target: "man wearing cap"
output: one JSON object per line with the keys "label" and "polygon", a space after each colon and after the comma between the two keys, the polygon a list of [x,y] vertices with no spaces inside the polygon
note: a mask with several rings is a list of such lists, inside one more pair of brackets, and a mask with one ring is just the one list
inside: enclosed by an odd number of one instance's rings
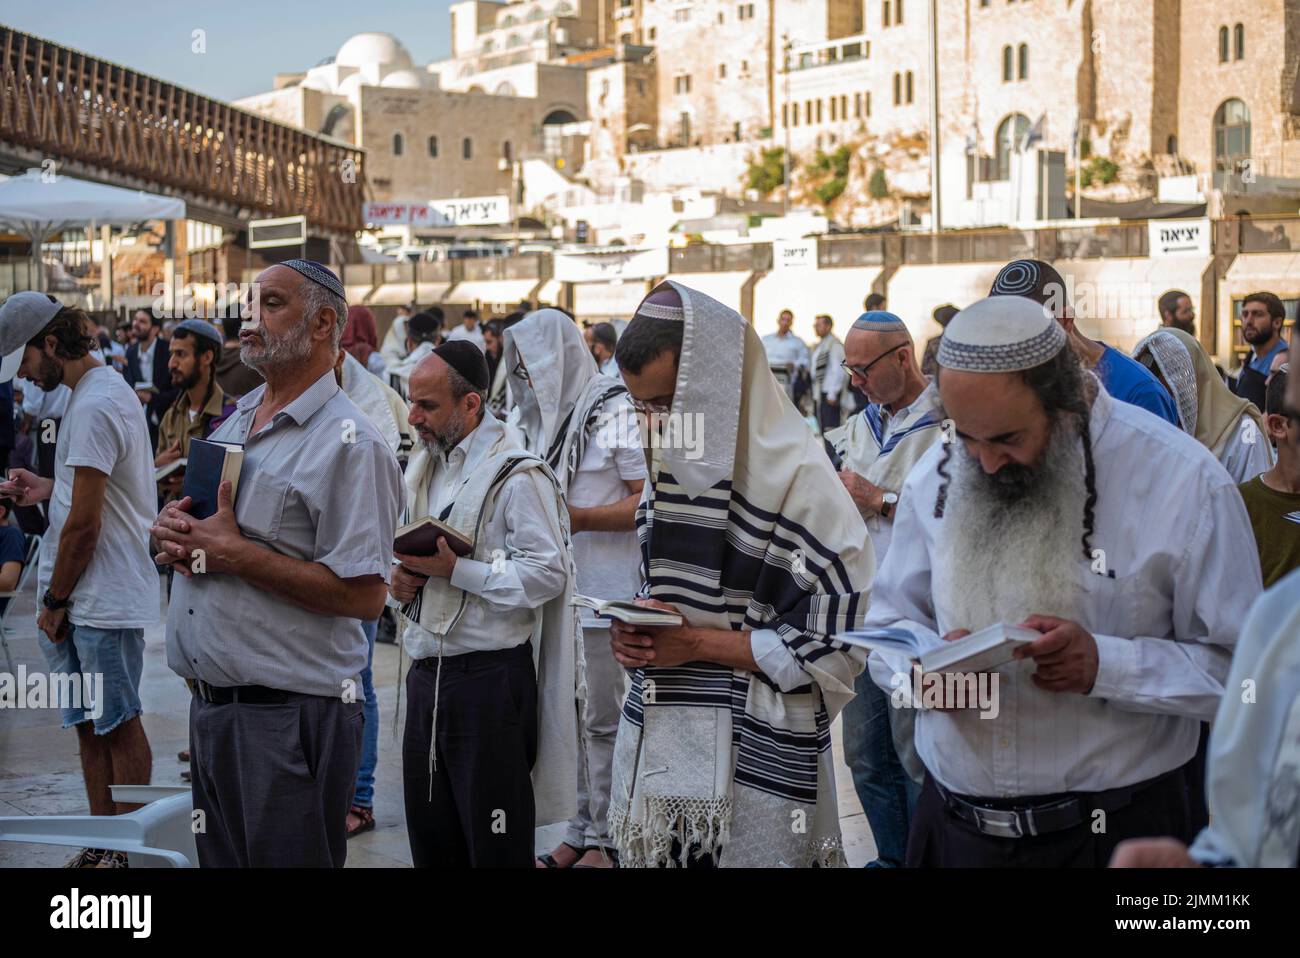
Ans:
{"label": "man wearing cap", "polygon": [[459,557],[440,536],[434,555],[397,554],[390,590],[408,623],[402,640],[414,664],[408,674],[403,759],[407,829],[415,867],[532,867],[535,827],[569,819],[576,809],[575,619],[569,604],[573,581],[567,509],[553,473],[517,430],[486,413],[487,365],[482,353],[468,341],[453,341],[437,347],[411,372],[409,420],[421,442],[405,469],[409,522],[433,516],[472,542],[472,553]]}
{"label": "man wearing cap", "polygon": [[[204,813],[204,830],[195,835],[201,866],[343,866],[346,855],[346,819],[361,755],[363,710],[360,676],[369,646],[361,623],[377,618],[384,605],[394,533],[403,498],[397,459],[377,429],[340,388],[333,372],[347,310],[342,283],[325,266],[301,259],[268,267],[257,277],[241,337],[241,358],[264,375],[266,384],[243,397],[210,439],[244,446],[237,490],[223,482],[215,515],[193,518],[189,496],[165,506],[152,530],[160,550],[156,560],[176,566],[166,628],[168,665],[192,683],[190,734],[194,809]],[[364,490],[367,508],[357,508],[358,490]]]}
{"label": "man wearing cap", "polygon": [[[904,322],[891,312],[865,312],[855,323],[845,340],[845,365],[853,385],[866,394],[870,403],[842,427],[829,432],[826,437],[841,465],[840,478],[866,523],[879,562],[888,552],[900,493],[907,476],[926,450],[939,439],[941,418],[937,387],[918,370],[912,340]],[[843,710],[844,755],[875,840],[878,866],[900,866],[904,863],[910,809],[915,802],[923,772],[913,746],[913,715],[907,710],[890,710],[888,699],[865,671],[855,681],[856,696]]]}
{"label": "man wearing cap", "polygon": [[409,378],[415,367],[430,354],[438,343],[441,335],[443,312],[439,307],[433,307],[428,311],[421,312],[409,317],[404,323],[406,354],[403,359],[389,364],[387,368],[390,384],[401,395],[405,397]]}
{"label": "man wearing cap", "polygon": [[[214,377],[223,349],[222,336],[213,325],[201,319],[186,319],[179,324],[170,341],[169,371],[171,384],[180,390],[176,400],[166,411],[160,423],[154,466],[160,467],[187,457],[191,438],[206,438],[234,409]],[[178,471],[160,481],[160,489],[170,498],[181,490],[184,472]]]}
{"label": "man wearing cap", "polygon": [[[1233,482],[1209,452],[1191,437],[1114,398],[1082,366],[1063,327],[1041,305],[1021,297],[990,297],[963,310],[949,323],[940,347],[938,385],[953,437],[928,449],[904,483],[891,546],[876,580],[867,628],[909,633],[924,650],[995,624],[1022,625],[1041,634],[981,681],[989,694],[982,702],[923,694],[916,720],[916,748],[928,772],[909,835],[908,864],[924,866],[1102,866],[1119,841],[1159,830],[1188,838],[1192,829],[1183,769],[1196,751],[1200,728],[1218,706],[1241,623],[1262,586],[1249,521]],[[916,686],[908,662],[873,654],[872,676],[902,704]]]}
{"label": "man wearing cap", "polygon": [[1058,271],[1047,262],[1026,259],[1011,262],[1000,271],[990,291],[990,296],[1015,296],[1027,298],[1044,306],[1065,329],[1068,341],[1084,368],[1093,372],[1113,399],[1143,408],[1180,429],[1177,410],[1171,395],[1147,369],[1121,351],[1083,335],[1078,327],[1065,282]]}
{"label": "man wearing cap", "polygon": [[[38,577],[40,643],[52,676],[102,677],[102,689],[91,702],[62,702],[63,728],[76,727],[91,815],[114,815],[138,807],[112,801],[111,784],[148,784],[151,772],[151,753],[141,720],[140,682],[144,656],[144,629],[158,620],[159,580],[149,555],[147,530],[156,506],[149,440],[143,409],[122,377],[98,358],[85,313],[35,291],[11,295],[0,308],[0,378],[9,379],[17,372],[48,392],[63,384],[72,391],[57,439],[53,479],[41,478],[24,469],[12,469],[0,492],[25,507],[49,498],[49,526],[43,542]],[[86,849],[72,864],[80,868],[94,864],[125,865],[125,855]]]}

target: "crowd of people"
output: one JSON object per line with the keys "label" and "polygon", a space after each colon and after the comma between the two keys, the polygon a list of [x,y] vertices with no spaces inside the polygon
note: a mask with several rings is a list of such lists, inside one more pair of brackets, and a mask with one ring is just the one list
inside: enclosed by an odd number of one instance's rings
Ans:
{"label": "crowd of people", "polygon": [[[832,315],[817,315],[811,349],[785,310],[765,338],[731,308],[670,279],[652,290],[625,324],[580,324],[563,309],[526,307],[486,322],[469,310],[453,325],[439,307],[402,309],[385,333],[324,265],[293,259],[262,272],[240,319],[167,323],[141,310],[122,343],[49,295],[19,292],[0,306],[2,374],[16,380],[50,451],[10,470],[0,495],[48,523],[40,556],[38,630],[50,671],[104,674],[104,702],[62,716],[77,732],[92,814],[127,813],[108,786],[149,781],[152,757],[139,715],[145,628],[156,623],[165,584],[167,663],[191,688],[189,770],[202,866],[342,866],[349,838],[373,828],[379,720],[372,670],[376,635],[391,621],[406,660],[401,765],[407,835],[416,867],[805,867],[844,863],[830,729],[840,719],[845,760],[874,838],[877,866],[1297,865],[1300,823],[1300,383],[1289,374],[1285,304],[1265,291],[1241,302],[1247,361],[1228,378],[1197,340],[1191,298],[1176,290],[1159,299],[1160,324],[1130,354],[1082,333],[1060,275],[1049,263],[1022,259],[1004,267],[984,300],[934,311],[943,334],[921,345],[876,292],[841,340]],[[931,699],[914,658],[869,644],[874,635],[929,650],[997,624],[1037,633],[993,672],[994,708],[944,687]],[[242,446],[242,471],[218,489],[214,514],[196,516],[181,467],[195,438]],[[121,854],[86,848],[72,865],[120,867]],[[565,822],[563,840],[538,856],[535,828]],[[591,608],[633,599],[646,615]],[[16,569],[0,541],[0,585]]]}

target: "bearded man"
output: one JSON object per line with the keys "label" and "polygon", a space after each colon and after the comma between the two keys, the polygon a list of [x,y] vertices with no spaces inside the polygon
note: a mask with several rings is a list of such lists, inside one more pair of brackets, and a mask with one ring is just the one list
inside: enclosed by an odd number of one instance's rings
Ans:
{"label": "bearded man", "polygon": [[402,640],[413,662],[406,681],[407,707],[403,746],[403,773],[408,836],[415,867],[532,867],[535,827],[569,819],[576,807],[575,620],[569,605],[573,579],[568,517],[558,483],[544,460],[527,450],[521,433],[486,412],[487,364],[479,348],[464,340],[440,344],[410,372],[409,419],[421,443],[406,468],[407,522],[433,515],[474,543],[471,555],[458,556],[440,536],[435,556],[398,555],[390,591],[407,621]]}
{"label": "bearded man", "polygon": [[244,446],[237,498],[229,481],[220,485],[217,513],[203,520],[191,517],[189,496],[165,506],[153,529],[162,561],[176,566],[166,628],[168,665],[191,682],[190,735],[194,808],[205,815],[205,829],[195,836],[201,866],[343,866],[346,856],[346,821],[361,756],[364,714],[360,675],[367,663],[368,642],[361,623],[378,618],[385,604],[396,522],[402,506],[401,474],[393,452],[367,416],[339,386],[334,370],[347,311],[342,283],[326,266],[294,259],[262,271],[253,289],[252,315],[240,332],[242,360],[265,376],[265,385],[244,396],[210,439]]}
{"label": "bearded man", "polygon": [[[1040,304],[1018,296],[988,298],[960,312],[946,329],[938,355],[940,399],[950,419],[951,440],[928,449],[904,483],[890,549],[878,576],[867,628],[908,631],[926,649],[996,623],[1022,624],[1042,634],[994,672],[996,709],[957,708],[954,700],[917,712],[916,746],[927,773],[909,836],[908,864],[923,866],[1103,866],[1119,840],[1155,833],[1192,837],[1184,768],[1196,751],[1200,726],[1218,707],[1239,629],[1262,584],[1249,521],[1231,478],[1195,439],[1110,396],[1069,347],[1065,331]],[[885,689],[911,680],[905,663],[879,670],[873,654],[872,673]]]}

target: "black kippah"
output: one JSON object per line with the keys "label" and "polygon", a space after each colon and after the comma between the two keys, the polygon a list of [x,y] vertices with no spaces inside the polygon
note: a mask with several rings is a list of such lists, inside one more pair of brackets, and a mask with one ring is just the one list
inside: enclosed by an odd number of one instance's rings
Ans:
{"label": "black kippah", "polygon": [[473,343],[467,340],[453,340],[436,347],[433,352],[455,370],[478,390],[488,390],[490,383],[488,367],[483,352]]}

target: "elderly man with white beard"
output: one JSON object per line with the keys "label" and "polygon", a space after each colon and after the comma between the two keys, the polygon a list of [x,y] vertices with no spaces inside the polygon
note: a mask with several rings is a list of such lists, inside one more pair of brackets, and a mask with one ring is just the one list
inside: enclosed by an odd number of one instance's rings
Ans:
{"label": "elderly man with white beard", "polygon": [[[1241,622],[1262,585],[1248,519],[1230,477],[1199,443],[1135,406],[1116,401],[1081,366],[1060,327],[1040,304],[1016,296],[982,300],[953,318],[940,346],[938,386],[951,434],[925,454],[904,484],[891,547],[877,578],[867,628],[906,631],[926,649],[996,623],[1021,624],[1042,634],[996,672],[997,708],[981,712],[952,701],[917,713],[916,746],[928,772],[909,836],[908,863],[914,866],[1104,866],[1118,841],[1153,833],[1192,837],[1184,769],[1196,750],[1200,722],[1211,718],[1219,702]],[[873,655],[873,676],[891,691],[911,676],[893,674]]]}
{"label": "elderly man with white beard", "polygon": [[172,587],[166,627],[167,665],[191,682],[190,733],[194,809],[204,813],[204,827],[195,837],[201,866],[343,867],[346,856],[346,819],[361,756],[364,714],[358,683],[369,653],[362,622],[377,618],[384,607],[396,522],[402,503],[401,472],[385,439],[340,387],[333,372],[347,310],[342,283],[328,268],[307,260],[290,260],[262,271],[254,287],[255,318],[240,331],[242,361],[262,373],[266,383],[241,398],[235,411],[209,438],[244,447],[237,496],[230,482],[221,483],[217,513],[203,519],[190,515],[190,496],[166,505],[152,531],[161,551],[155,561],[171,563],[180,574]]}

